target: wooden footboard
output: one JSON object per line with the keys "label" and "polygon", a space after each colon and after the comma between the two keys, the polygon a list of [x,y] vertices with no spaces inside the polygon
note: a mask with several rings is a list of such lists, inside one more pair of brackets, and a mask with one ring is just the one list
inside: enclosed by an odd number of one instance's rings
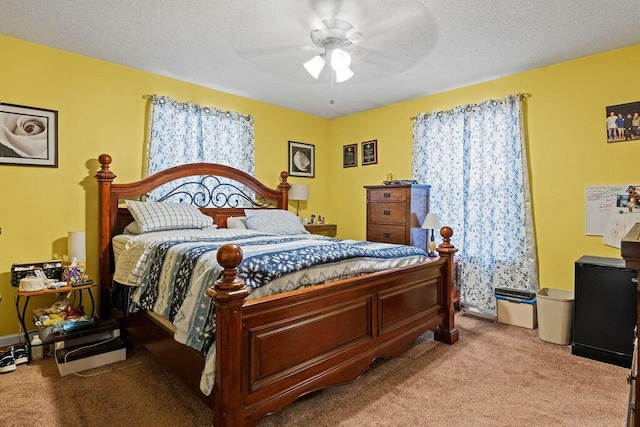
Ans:
{"label": "wooden footboard", "polygon": [[421,334],[428,330],[434,330],[436,339],[452,344],[459,338],[453,323],[452,278],[454,248],[450,245],[451,229],[444,226],[442,233],[445,241],[440,248],[442,257],[434,262],[344,280],[245,302],[248,290],[242,281],[235,276],[235,268],[241,263],[242,253],[238,246],[226,245],[218,251],[218,261],[224,269],[224,277],[207,291],[216,306],[217,325],[216,340],[216,375],[214,421],[215,426],[252,426],[269,413],[279,412],[297,398],[315,390],[352,381],[362,374],[375,359],[400,355]]}

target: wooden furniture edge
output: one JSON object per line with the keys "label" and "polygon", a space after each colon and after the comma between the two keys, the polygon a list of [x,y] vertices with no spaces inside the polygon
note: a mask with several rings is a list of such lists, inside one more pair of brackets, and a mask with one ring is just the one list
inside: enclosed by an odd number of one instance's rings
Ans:
{"label": "wooden furniture edge", "polygon": [[[626,267],[638,271],[638,279],[640,279],[640,223],[636,223],[621,240],[621,255],[625,262]],[[640,381],[636,378],[634,379],[635,391],[635,396],[633,404],[632,413],[628,420],[636,427],[640,427],[640,413],[639,406],[636,402],[640,396]],[[640,329],[640,287],[638,287],[640,281],[636,281],[636,300],[638,317],[636,324],[636,338],[637,333]],[[632,372],[638,373],[638,357],[634,357],[633,360]]]}

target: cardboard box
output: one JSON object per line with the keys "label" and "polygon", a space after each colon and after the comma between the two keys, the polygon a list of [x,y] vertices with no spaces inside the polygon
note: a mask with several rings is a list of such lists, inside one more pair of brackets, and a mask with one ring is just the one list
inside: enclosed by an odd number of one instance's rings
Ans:
{"label": "cardboard box", "polygon": [[497,296],[497,304],[498,322],[530,329],[536,329],[538,325],[537,318],[537,302],[536,298],[529,300],[521,300],[513,298],[508,298]]}

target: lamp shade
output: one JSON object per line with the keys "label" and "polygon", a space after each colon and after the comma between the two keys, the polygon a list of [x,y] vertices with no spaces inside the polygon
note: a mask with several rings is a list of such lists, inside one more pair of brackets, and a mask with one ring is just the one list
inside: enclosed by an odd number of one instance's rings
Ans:
{"label": "lamp shade", "polygon": [[288,194],[290,200],[308,200],[309,192],[309,188],[307,184],[291,184],[291,186]]}
{"label": "lamp shade", "polygon": [[434,213],[428,213],[422,225],[423,230],[424,229],[440,229],[441,225],[440,220],[438,214]]}
{"label": "lamp shade", "polygon": [[337,48],[332,51],[331,56],[331,65],[334,70],[337,71],[344,69],[348,69],[351,63],[351,57],[349,53],[339,48]]}
{"label": "lamp shade", "polygon": [[78,262],[82,262],[86,261],[86,255],[85,232],[83,231],[68,232],[68,251],[69,259],[72,260],[75,258]]}
{"label": "lamp shade", "polygon": [[303,64],[305,69],[316,79],[318,79],[320,73],[325,65],[325,61],[321,55],[316,55],[310,60]]}

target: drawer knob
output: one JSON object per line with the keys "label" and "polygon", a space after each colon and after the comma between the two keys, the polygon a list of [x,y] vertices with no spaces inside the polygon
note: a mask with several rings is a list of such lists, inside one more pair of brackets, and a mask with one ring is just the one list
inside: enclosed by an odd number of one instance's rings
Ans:
{"label": "drawer knob", "polygon": [[391,211],[389,210],[384,210],[383,213],[385,215],[391,215]]}
{"label": "drawer knob", "polygon": [[391,233],[389,232],[383,232],[383,237],[385,238],[389,238],[391,237]]}
{"label": "drawer knob", "polygon": [[384,194],[383,192],[383,197],[385,198],[389,198],[391,197],[391,193],[389,192],[385,192]]}

